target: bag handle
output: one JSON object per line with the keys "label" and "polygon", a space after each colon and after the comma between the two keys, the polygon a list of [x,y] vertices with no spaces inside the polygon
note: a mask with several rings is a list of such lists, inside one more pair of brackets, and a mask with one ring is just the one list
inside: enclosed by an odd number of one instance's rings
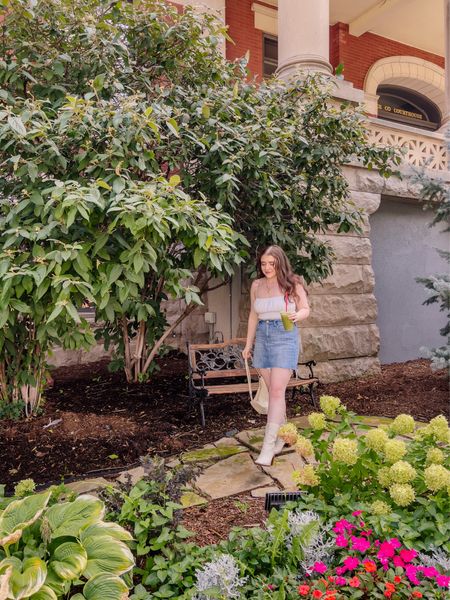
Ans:
{"label": "bag handle", "polygon": [[247,359],[244,359],[246,372],[248,385],[249,389],[249,393],[251,401],[253,401],[252,386],[252,384],[250,370]]}

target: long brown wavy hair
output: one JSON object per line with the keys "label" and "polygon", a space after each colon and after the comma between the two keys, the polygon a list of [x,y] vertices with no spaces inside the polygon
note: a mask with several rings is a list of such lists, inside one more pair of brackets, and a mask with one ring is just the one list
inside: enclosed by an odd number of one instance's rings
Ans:
{"label": "long brown wavy hair", "polygon": [[306,291],[306,287],[303,278],[295,274],[292,269],[290,262],[285,252],[277,245],[270,245],[261,251],[258,257],[257,268],[260,277],[264,277],[261,267],[261,260],[264,255],[269,255],[274,257],[275,261],[275,266],[278,283],[283,292],[288,294],[291,299],[298,299],[298,296],[296,292],[296,287],[299,283]]}

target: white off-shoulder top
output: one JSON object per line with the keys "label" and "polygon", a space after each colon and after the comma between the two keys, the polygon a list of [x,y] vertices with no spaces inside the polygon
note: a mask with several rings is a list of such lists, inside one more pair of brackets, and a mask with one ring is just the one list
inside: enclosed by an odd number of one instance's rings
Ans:
{"label": "white off-shoulder top", "polygon": [[[256,298],[254,302],[254,309],[258,316],[258,319],[263,320],[280,320],[280,311],[286,311],[286,306],[285,299],[283,295],[276,296],[267,298]],[[296,312],[296,306],[294,302],[289,300],[287,306],[287,312]]]}

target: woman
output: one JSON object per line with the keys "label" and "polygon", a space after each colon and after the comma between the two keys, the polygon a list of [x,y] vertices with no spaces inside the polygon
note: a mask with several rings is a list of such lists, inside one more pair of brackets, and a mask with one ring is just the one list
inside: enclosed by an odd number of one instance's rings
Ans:
{"label": "woman", "polygon": [[[246,344],[242,354],[245,359],[249,359],[252,353],[253,342],[256,338],[253,354],[253,367],[258,368],[269,390],[269,405],[267,422],[262,450],[255,462],[261,465],[270,465],[275,454],[281,451],[284,442],[277,437],[280,425],[286,421],[286,412],[285,391],[292,374],[292,370],[297,368],[299,351],[299,333],[295,324],[308,317],[310,312],[308,301],[302,278],[294,274],[286,254],[278,245],[271,245],[263,251],[258,261],[258,269],[261,277],[253,282],[250,290],[251,308],[249,316]],[[294,323],[291,330],[286,329],[281,318],[281,312],[288,312],[287,318]]]}

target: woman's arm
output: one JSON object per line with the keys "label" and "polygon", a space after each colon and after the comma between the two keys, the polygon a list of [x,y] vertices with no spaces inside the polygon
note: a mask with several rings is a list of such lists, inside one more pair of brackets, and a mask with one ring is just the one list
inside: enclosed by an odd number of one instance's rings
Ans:
{"label": "woman's arm", "polygon": [[250,356],[256,332],[257,325],[258,321],[258,316],[254,309],[254,303],[256,296],[256,290],[258,283],[256,279],[251,285],[250,294],[250,300],[251,304],[249,316],[248,321],[246,344],[242,352],[244,359],[248,359]]}
{"label": "woman's arm", "polygon": [[310,309],[306,292],[302,285],[299,282],[296,286],[296,291],[297,297],[295,301],[297,311],[292,315],[290,317],[292,321],[297,322],[301,321],[307,318],[310,313]]}

